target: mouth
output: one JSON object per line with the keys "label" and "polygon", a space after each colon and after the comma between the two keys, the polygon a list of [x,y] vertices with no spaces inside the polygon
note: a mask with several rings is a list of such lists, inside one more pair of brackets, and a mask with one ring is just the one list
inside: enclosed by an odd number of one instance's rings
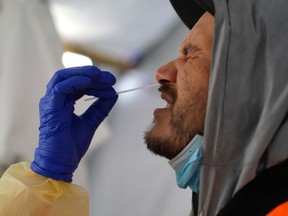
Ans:
{"label": "mouth", "polygon": [[172,110],[174,103],[174,98],[169,94],[162,92],[161,93],[161,98],[166,102],[166,106],[162,108],[158,108],[154,110],[154,116],[156,116],[161,115],[166,113],[166,114]]}

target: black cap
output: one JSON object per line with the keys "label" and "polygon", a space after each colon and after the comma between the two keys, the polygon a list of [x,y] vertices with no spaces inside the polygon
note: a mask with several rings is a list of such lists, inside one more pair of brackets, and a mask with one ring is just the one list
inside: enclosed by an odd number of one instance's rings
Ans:
{"label": "black cap", "polygon": [[213,1],[211,0],[199,0],[201,1],[195,0],[170,0],[171,3],[178,15],[184,23],[189,29],[193,29],[192,28],[202,15],[207,11],[214,15],[214,10],[215,12]]}

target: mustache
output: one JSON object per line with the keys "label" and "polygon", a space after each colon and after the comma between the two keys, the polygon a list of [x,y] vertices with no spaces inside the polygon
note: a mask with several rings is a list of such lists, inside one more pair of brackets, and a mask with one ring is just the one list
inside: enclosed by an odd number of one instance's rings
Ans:
{"label": "mustache", "polygon": [[160,81],[160,87],[158,89],[159,92],[169,95],[173,100],[175,102],[177,98],[177,91],[174,84],[170,84],[172,83],[168,81]]}

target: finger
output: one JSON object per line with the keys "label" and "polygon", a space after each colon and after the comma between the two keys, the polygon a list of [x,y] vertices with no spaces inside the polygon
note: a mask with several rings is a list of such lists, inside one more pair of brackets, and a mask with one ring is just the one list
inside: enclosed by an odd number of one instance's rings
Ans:
{"label": "finger", "polygon": [[111,86],[115,84],[116,80],[115,76],[111,73],[107,71],[102,71],[96,67],[94,66],[82,66],[84,67],[80,67],[68,68],[67,70],[59,71],[59,74],[58,75],[64,79],[70,78],[74,76],[86,76],[91,78],[94,82],[92,82],[96,85],[92,87],[97,87],[102,88],[106,86]]}
{"label": "finger", "polygon": [[47,86],[47,92],[51,91],[57,83],[58,83],[66,79],[70,78],[74,76],[86,76],[91,78],[97,85],[97,80],[99,80],[98,86],[103,84],[103,86],[108,85],[114,85],[116,81],[116,79],[112,73],[108,72],[103,72],[99,69],[97,67],[91,66],[84,66],[82,67],[76,67],[63,69],[56,72],[50,81]]}
{"label": "finger", "polygon": [[94,129],[96,129],[100,124],[108,115],[111,110],[115,104],[118,98],[118,95],[115,95],[113,98],[105,99],[100,98],[89,107],[86,112],[81,115],[81,117],[89,122]]}
{"label": "finger", "polygon": [[89,88],[92,81],[91,78],[83,76],[76,76],[69,78],[60,82],[55,85],[54,90],[56,92],[61,94],[68,95],[72,94],[80,90],[82,90],[86,88]]}
{"label": "finger", "polygon": [[96,78],[103,72],[100,69],[94,66],[82,66],[80,67],[74,67],[62,69],[56,72],[56,74],[57,76],[65,79],[75,76],[85,76],[93,78],[97,77]]}
{"label": "finger", "polygon": [[116,79],[114,75],[109,72],[105,71],[101,72],[99,76],[97,78],[93,79],[93,84],[92,82],[93,88],[97,89],[104,88],[112,86],[116,83]]}
{"label": "finger", "polygon": [[[64,105],[64,104],[68,103],[72,106],[76,101],[74,96],[78,94],[78,99],[83,96],[83,89],[87,88],[92,83],[91,78],[87,77],[76,76],[62,81],[56,84],[55,87],[48,92],[46,94],[41,100],[40,104],[46,104],[45,106],[46,108],[50,106],[52,110],[53,109],[58,109]],[[71,97],[66,97],[69,95]]]}
{"label": "finger", "polygon": [[113,98],[117,94],[115,90],[111,87],[106,88],[106,84],[104,89],[100,89],[100,87],[97,88],[99,89],[93,89],[95,84],[93,84],[91,78],[87,77],[79,76],[75,76],[62,81],[55,85],[54,89],[55,90],[50,93],[55,94],[54,99],[55,97],[55,100],[59,106],[65,102],[67,94],[68,95],[72,97],[70,98],[75,101],[82,97],[84,95],[91,95],[100,98]]}
{"label": "finger", "polygon": [[113,87],[108,87],[110,88],[102,89],[87,89],[83,92],[85,95],[94,96],[98,98],[112,98],[116,96],[117,94]]}

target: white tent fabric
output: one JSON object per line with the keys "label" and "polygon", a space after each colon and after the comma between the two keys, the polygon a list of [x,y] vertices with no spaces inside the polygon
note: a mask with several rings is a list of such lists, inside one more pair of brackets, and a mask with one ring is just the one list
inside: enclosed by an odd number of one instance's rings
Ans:
{"label": "white tent fabric", "polygon": [[97,52],[114,59],[115,58],[125,62],[137,62],[147,51],[161,40],[177,23],[179,19],[167,0],[114,0],[49,0],[51,6],[51,10],[57,28],[61,37],[68,41],[75,42],[90,48]]}
{"label": "white tent fabric", "polygon": [[0,29],[1,33],[0,48],[0,96],[1,100],[0,113],[0,162],[10,162],[15,156],[19,156],[21,160],[25,160],[32,161],[34,150],[38,142],[38,125],[39,120],[38,113],[38,102],[40,98],[44,93],[46,84],[54,71],[62,67],[61,60],[62,51],[59,40],[48,10],[47,5],[44,1],[34,0],[2,0],[0,15]]}
{"label": "white tent fabric", "polygon": [[[45,86],[55,71],[63,67],[61,58],[63,52],[60,41],[51,16],[48,4],[42,0],[5,0],[1,1],[0,22],[1,39],[0,44],[0,96],[1,100],[0,113],[0,165],[4,166],[17,161],[31,161],[33,158],[34,150],[38,143],[38,131],[39,123],[38,106],[39,100],[45,92]],[[105,139],[109,136],[109,130],[106,124],[102,124],[93,140],[94,148]],[[74,180],[82,186],[86,185],[85,163],[81,163],[81,167],[77,171]],[[86,107],[87,103],[80,101],[77,105],[76,113],[81,113]]]}

